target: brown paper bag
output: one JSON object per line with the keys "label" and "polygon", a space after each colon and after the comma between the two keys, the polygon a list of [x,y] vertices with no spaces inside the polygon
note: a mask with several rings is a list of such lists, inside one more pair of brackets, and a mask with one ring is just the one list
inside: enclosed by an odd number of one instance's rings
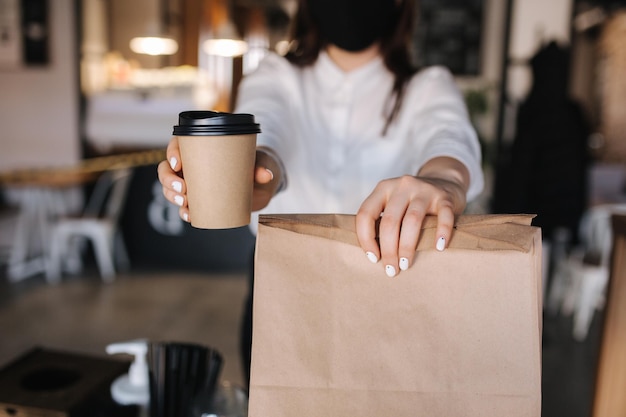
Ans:
{"label": "brown paper bag", "polygon": [[492,417],[541,416],[541,248],[540,229],[530,226],[532,217],[523,215],[462,216],[458,218],[449,248],[443,252],[434,251],[436,217],[426,218],[414,264],[394,278],[386,277],[381,264],[371,265],[357,242],[353,215],[267,215],[261,217],[257,239],[252,359],[249,410],[249,417],[361,417],[365,416]]}

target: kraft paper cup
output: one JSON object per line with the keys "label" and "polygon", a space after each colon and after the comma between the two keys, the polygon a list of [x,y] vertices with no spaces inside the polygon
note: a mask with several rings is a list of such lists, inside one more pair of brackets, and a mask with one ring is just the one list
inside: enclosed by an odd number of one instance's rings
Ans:
{"label": "kraft paper cup", "polygon": [[178,137],[184,176],[187,187],[187,196],[191,225],[196,228],[209,229],[224,229],[244,226],[250,223],[256,146],[256,136],[260,129],[253,116],[248,114],[236,114],[208,111],[187,111],[179,114],[179,124],[174,127],[174,135]]}

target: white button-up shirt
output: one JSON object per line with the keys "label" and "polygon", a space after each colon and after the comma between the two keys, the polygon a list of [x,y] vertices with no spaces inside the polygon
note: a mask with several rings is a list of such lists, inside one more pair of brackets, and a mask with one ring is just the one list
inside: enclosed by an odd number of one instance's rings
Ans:
{"label": "white button-up shirt", "polygon": [[[314,65],[301,68],[274,54],[268,55],[254,72],[245,77],[240,85],[236,112],[253,114],[263,130],[258,136],[258,145],[272,148],[284,165],[287,185],[260,213],[343,213],[354,214],[379,181],[404,175],[416,175],[423,164],[434,157],[445,156],[455,158],[466,165],[470,173],[471,183],[468,193],[468,201],[477,196],[483,188],[480,147],[474,130],[469,120],[463,99],[449,71],[441,67],[429,67],[415,75],[408,84],[400,112],[383,137],[393,77],[380,58],[350,72],[343,71],[322,51]],[[255,215],[251,227],[255,233],[257,220]]]}

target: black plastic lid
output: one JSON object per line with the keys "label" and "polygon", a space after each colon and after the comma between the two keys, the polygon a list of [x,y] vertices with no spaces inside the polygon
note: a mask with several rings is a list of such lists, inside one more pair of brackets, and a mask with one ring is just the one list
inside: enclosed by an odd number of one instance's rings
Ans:
{"label": "black plastic lid", "polygon": [[237,114],[221,112],[207,111],[184,111],[179,114],[179,124],[173,127],[173,134],[176,136],[205,136],[234,135],[260,133],[260,125],[256,123],[253,115],[249,114]]}

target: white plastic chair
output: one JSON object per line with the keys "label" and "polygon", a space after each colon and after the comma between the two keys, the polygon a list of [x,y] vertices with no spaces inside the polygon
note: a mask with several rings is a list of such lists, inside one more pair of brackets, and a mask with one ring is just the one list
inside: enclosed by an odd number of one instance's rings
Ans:
{"label": "white plastic chair", "polygon": [[611,216],[615,213],[626,213],[626,204],[608,204],[591,207],[582,218],[580,226],[580,233],[582,246],[575,249],[557,265],[550,291],[549,306],[552,311],[559,311],[564,315],[573,315],[573,337],[577,340],[581,341],[585,339],[595,311],[604,307],[606,289],[608,284],[610,273],[610,260],[613,242],[611,227]]}
{"label": "white plastic chair", "polygon": [[129,262],[122,236],[118,226],[119,220],[126,198],[132,174],[132,168],[121,168],[104,172],[98,180],[81,216],[59,218],[52,226],[49,258],[47,263],[46,272],[47,281],[53,284],[59,281],[64,270],[75,272],[82,270],[81,251],[80,245],[87,238],[92,244],[96,260],[102,280],[106,282],[112,282],[116,274],[116,263],[122,267],[128,267]]}

